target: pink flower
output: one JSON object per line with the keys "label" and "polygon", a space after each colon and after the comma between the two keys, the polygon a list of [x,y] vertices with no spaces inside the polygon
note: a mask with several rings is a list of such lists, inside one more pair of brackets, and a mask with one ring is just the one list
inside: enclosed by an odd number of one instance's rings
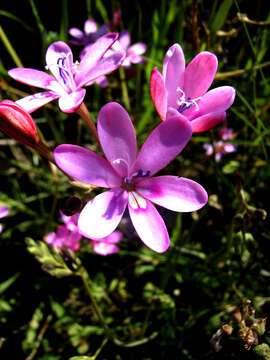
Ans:
{"label": "pink flower", "polygon": [[215,151],[215,159],[218,163],[221,160],[222,156],[229,153],[236,152],[237,150],[236,146],[232,143],[223,141],[224,140],[227,140],[231,139],[234,137],[233,132],[233,130],[229,128],[223,127],[219,132],[219,137],[223,140],[219,140],[219,141],[213,143],[213,145],[209,143],[204,143],[203,146],[204,150],[205,148],[206,154],[207,156],[211,156]]}
{"label": "pink flower", "polygon": [[110,188],[110,190],[99,194],[87,203],[79,216],[78,225],[81,232],[88,237],[97,239],[106,237],[113,232],[118,225],[127,206],[133,224],[139,236],[144,243],[153,250],[160,253],[167,250],[170,241],[165,224],[152,202],[174,211],[187,212],[198,210],[207,203],[207,193],[199,184],[191,180],[174,176],[163,176],[151,177],[163,168],[180,153],[190,139],[192,132],[190,123],[177,117],[173,117],[159,125],[150,135],[137,155],[137,146],[135,130],[128,114],[122,106],[117,103],[109,103],[102,107],[98,117],[98,135],[107,160],[87,149],[74,145],[65,144],[57,147],[54,152],[54,157],[58,167],[74,178],[96,186]]}
{"label": "pink flower", "polygon": [[94,252],[95,252],[100,255],[104,256],[116,253],[119,251],[119,247],[116,244],[121,241],[123,237],[122,233],[118,231],[115,231],[103,238],[94,240],[93,238],[91,242],[93,245]]}
{"label": "pink flower", "polygon": [[[9,208],[5,206],[0,206],[0,218],[2,218],[6,217],[9,213]],[[0,223],[0,234],[2,231],[2,226]]]}
{"label": "pink flower", "polygon": [[206,131],[225,119],[226,111],[233,103],[235,96],[235,89],[229,86],[223,86],[207,91],[214,79],[217,69],[218,62],[216,56],[212,53],[204,51],[198,54],[189,64],[186,69],[184,55],[182,49],[179,44],[174,44],[167,52],[163,62],[163,71],[162,76],[155,67],[152,71],[150,83],[151,94],[154,104],[162,120],[166,120],[172,116],[178,114],[179,118],[190,120],[193,132],[199,132]]}
{"label": "pink flower", "polygon": [[62,111],[68,113],[75,112],[81,104],[87,91],[82,87],[91,85],[100,77],[113,71],[120,65],[125,55],[124,51],[118,51],[104,58],[104,55],[118,37],[118,33],[108,33],[97,40],[86,52],[83,58],[79,64],[73,63],[73,56],[71,50],[68,45],[61,41],[55,42],[50,45],[46,53],[46,59],[47,67],[54,76],[52,76],[45,72],[29,68],[14,68],[8,72],[11,77],[16,80],[32,86],[40,87],[47,90],[47,92],[43,92],[28,96],[17,101],[17,103],[29,112],[32,112],[49,102],[55,99],[59,98],[59,106]]}
{"label": "pink flower", "polygon": [[78,222],[78,218],[79,214],[77,214],[70,216],[66,216],[61,213],[61,217],[65,225],[61,225],[57,228],[56,232],[52,232],[46,235],[45,240],[47,243],[59,249],[63,246],[69,248],[74,251],[77,251],[79,248],[79,241],[81,240],[82,236],[77,226]]}

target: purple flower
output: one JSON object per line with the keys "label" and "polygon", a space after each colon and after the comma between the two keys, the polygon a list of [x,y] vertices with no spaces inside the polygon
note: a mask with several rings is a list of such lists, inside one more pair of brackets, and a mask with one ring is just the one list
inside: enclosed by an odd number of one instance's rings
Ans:
{"label": "purple flower", "polygon": [[179,44],[174,44],[167,52],[163,62],[163,71],[162,76],[155,67],[152,71],[150,85],[152,98],[161,119],[165,120],[174,115],[178,114],[179,118],[186,119],[191,122],[193,132],[199,132],[206,131],[225,119],[226,111],[233,103],[235,96],[235,89],[229,86],[223,86],[207,91],[215,77],[218,63],[216,56],[212,53],[204,51],[198,54],[189,64],[186,69],[184,55],[182,49]]}
{"label": "purple flower", "polygon": [[[6,217],[9,213],[9,208],[5,206],[0,206],[0,218],[2,218]],[[2,231],[2,226],[0,223],[0,234]]]}
{"label": "purple flower", "polygon": [[236,146],[232,143],[223,141],[224,140],[227,140],[231,139],[234,137],[233,130],[229,128],[223,127],[219,132],[219,137],[223,140],[219,140],[219,141],[213,143],[213,145],[209,143],[205,143],[204,142],[203,147],[205,150],[207,156],[211,156],[215,151],[215,159],[218,163],[221,160],[222,156],[229,153],[236,152],[237,150]]}
{"label": "purple flower", "polygon": [[89,44],[93,43],[101,36],[109,32],[110,27],[110,23],[106,23],[102,25],[101,25],[99,29],[96,23],[93,19],[89,19],[85,21],[84,26],[84,32],[79,29],[75,27],[73,27],[69,29],[69,33],[71,36],[75,38],[75,40],[68,40],[71,45],[85,46]]}
{"label": "purple flower", "polygon": [[90,240],[93,245],[94,252],[95,252],[100,255],[104,256],[116,253],[119,251],[119,247],[116,244],[121,241],[123,237],[122,233],[118,231],[115,231],[103,238],[94,240],[95,239]]}
{"label": "purple flower", "polygon": [[57,147],[54,152],[55,161],[59,168],[71,176],[86,183],[111,189],[98,195],[88,202],[79,216],[78,225],[81,232],[88,237],[97,239],[105,237],[114,231],[121,219],[127,206],[133,224],[139,236],[144,243],[153,250],[160,253],[167,250],[170,241],[165,224],[152,202],[174,211],[187,212],[198,210],[207,203],[207,193],[199,184],[191,180],[174,176],[162,176],[152,177],[178,155],[186,145],[192,134],[190,122],[174,117],[162,123],[150,134],[137,156],[137,146],[135,130],[128,114],[122,106],[117,103],[109,103],[102,107],[98,117],[98,135],[107,160],[87,149],[74,145],[65,144]]}
{"label": "purple flower", "polygon": [[104,58],[104,55],[118,37],[118,33],[108,33],[97,40],[86,52],[83,58],[79,64],[73,63],[73,56],[71,50],[67,44],[61,41],[55,42],[50,45],[46,53],[46,66],[54,76],[52,76],[45,72],[29,68],[16,68],[9,71],[9,75],[14,79],[29,85],[46,89],[47,91],[28,96],[17,101],[26,111],[32,112],[47,103],[55,99],[59,98],[59,106],[62,111],[68,113],[76,111],[83,101],[86,91],[83,87],[91,85],[100,77],[111,72],[119,67],[125,55],[124,51],[118,51]]}
{"label": "purple flower", "polygon": [[119,38],[112,46],[112,50],[115,51],[119,51],[122,49],[126,51],[126,55],[121,65],[122,66],[127,68],[131,66],[131,64],[136,64],[145,62],[144,58],[141,56],[146,50],[146,44],[142,43],[136,43],[131,46],[130,45],[130,35],[127,30],[122,30],[120,34]]}

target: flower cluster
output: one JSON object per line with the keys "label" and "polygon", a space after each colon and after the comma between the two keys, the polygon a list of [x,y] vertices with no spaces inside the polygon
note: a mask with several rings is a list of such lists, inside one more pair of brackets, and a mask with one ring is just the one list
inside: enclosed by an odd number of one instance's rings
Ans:
{"label": "flower cluster", "polygon": [[229,128],[223,127],[219,132],[218,134],[221,140],[217,141],[214,142],[213,145],[209,143],[204,143],[203,146],[206,152],[206,155],[209,156],[213,155],[215,152],[215,159],[218,163],[220,161],[223,155],[237,151],[237,149],[235,145],[226,141],[234,138],[233,130]]}
{"label": "flower cluster", "polygon": [[[112,23],[105,24],[99,28],[93,20],[89,19],[85,22],[84,31],[72,27],[69,32],[75,39],[69,43],[84,46],[80,56],[80,62],[74,62],[71,49],[65,42],[58,41],[51,44],[46,53],[46,68],[52,73],[32,69],[16,68],[9,71],[9,75],[14,79],[29,85],[47,90],[21,99],[14,103],[6,100],[0,105],[1,113],[1,129],[8,135],[27,145],[31,146],[44,155],[35,144],[41,144],[33,121],[29,114],[54,99],[58,99],[60,109],[65,113],[78,112],[93,132],[104,153],[105,158],[91,150],[72,144],[63,144],[56,147],[52,157],[46,156],[71,179],[88,184],[93,188],[105,188],[109,190],[100,193],[89,200],[80,213],[69,216],[61,214],[64,224],[59,226],[55,233],[46,234],[46,242],[60,249],[63,245],[77,252],[82,235],[92,240],[94,251],[102,255],[114,253],[119,250],[117,244],[124,236],[116,230],[126,210],[138,235],[145,245],[160,254],[168,249],[170,240],[167,228],[155,205],[177,212],[191,212],[199,210],[207,203],[208,197],[204,188],[193,180],[172,175],[156,175],[159,171],[166,167],[186,147],[193,133],[208,130],[225,119],[227,109],[233,104],[236,90],[229,86],[224,86],[208,91],[217,70],[217,59],[215,55],[206,51],[197,55],[186,68],[184,55],[179,43],[171,46],[164,57],[162,75],[155,67],[152,71],[150,85],[152,99],[159,115],[163,121],[150,134],[138,153],[135,129],[129,115],[121,105],[115,102],[111,102],[103,106],[98,114],[97,131],[83,102],[86,92],[86,87],[95,83],[108,84],[105,76],[121,66],[128,67],[132,64],[143,63],[142,55],[146,49],[146,44],[138,43],[130,46],[130,35],[125,29],[119,34],[111,31]],[[119,24],[119,17],[113,22],[113,27]]]}

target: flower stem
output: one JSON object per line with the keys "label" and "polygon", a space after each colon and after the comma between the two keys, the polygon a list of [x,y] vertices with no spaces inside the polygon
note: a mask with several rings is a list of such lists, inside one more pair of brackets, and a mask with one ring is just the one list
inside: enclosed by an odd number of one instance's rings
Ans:
{"label": "flower stem", "polygon": [[122,89],[123,101],[128,112],[129,110],[130,112],[130,104],[128,92],[126,80],[125,75],[124,68],[120,67],[119,67],[119,71],[121,83]]}
{"label": "flower stem", "polygon": [[105,331],[107,338],[113,342],[114,342],[114,339],[112,334],[107,324],[106,323],[101,311],[96,301],[91,289],[89,285],[89,278],[88,274],[84,268],[82,267],[81,267],[78,273],[82,280],[88,295],[90,299],[93,306],[95,312]]}
{"label": "flower stem", "polygon": [[83,120],[85,120],[86,123],[90,130],[94,136],[98,144],[99,144],[99,140],[97,130],[94,122],[85,104],[83,102],[78,109],[76,111]]}
{"label": "flower stem", "polygon": [[108,339],[113,343],[118,346],[125,347],[135,347],[146,343],[154,339],[158,334],[159,333],[155,332],[148,337],[146,337],[137,341],[129,342],[130,343],[125,343],[118,339],[114,337],[104,318],[100,309],[96,301],[91,289],[89,285],[89,276],[85,268],[81,266],[77,273],[81,278],[85,288],[93,306],[95,312],[97,316],[105,331],[107,339]]}

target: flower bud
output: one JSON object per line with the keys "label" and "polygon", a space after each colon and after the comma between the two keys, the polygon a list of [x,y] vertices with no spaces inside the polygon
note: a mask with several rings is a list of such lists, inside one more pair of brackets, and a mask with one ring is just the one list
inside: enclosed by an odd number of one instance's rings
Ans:
{"label": "flower bud", "polygon": [[14,102],[9,100],[3,100],[0,104],[0,130],[10,137],[22,143],[31,147],[35,146],[39,142],[39,138],[37,134],[36,127],[34,121],[30,115],[21,106]]}
{"label": "flower bud", "polygon": [[53,162],[53,157],[51,152],[47,145],[42,142],[38,136],[36,126],[34,120],[26,110],[15,102],[8,100],[3,100],[0,104],[0,130],[10,137],[25,145],[29,146],[34,149],[49,160]]}

